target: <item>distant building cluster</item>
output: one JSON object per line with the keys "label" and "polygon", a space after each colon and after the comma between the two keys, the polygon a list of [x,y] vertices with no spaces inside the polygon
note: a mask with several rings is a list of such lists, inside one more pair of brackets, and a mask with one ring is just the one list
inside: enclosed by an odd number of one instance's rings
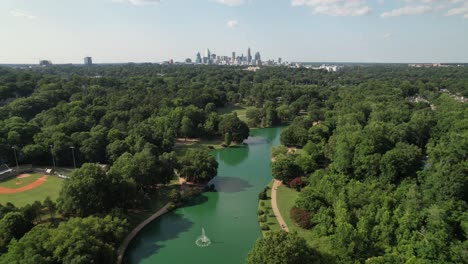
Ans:
{"label": "distant building cluster", "polygon": [[417,64],[411,64],[407,65],[410,67],[419,68],[426,68],[443,67],[449,67],[449,65],[446,65],[438,63],[419,63]]}
{"label": "distant building cluster", "polygon": [[[230,56],[220,56],[213,53],[207,48],[203,57],[199,51],[197,54],[194,62],[195,64],[218,65],[234,65],[257,66],[261,66],[265,63],[262,60],[260,52],[256,52],[253,56],[250,46],[247,51],[247,55],[246,56],[242,53],[239,57],[234,50]],[[187,58],[186,63],[190,60]],[[272,62],[270,60],[267,64]]]}
{"label": "distant building cluster", "polygon": [[449,90],[445,89],[443,89],[439,90],[443,93],[446,93],[450,95],[450,97],[451,97],[457,101],[461,102],[462,103],[466,103],[468,102],[468,98],[465,97],[458,93],[459,94],[452,94]]}
{"label": "distant building cluster", "polygon": [[312,67],[312,69],[317,70],[325,70],[329,72],[337,72],[342,70],[343,68],[343,66],[335,65],[326,65],[324,64],[318,67]]}
{"label": "distant building cluster", "polygon": [[[271,60],[263,61],[261,54],[257,51],[253,55],[250,46],[247,50],[247,55],[242,54],[239,56],[234,50],[230,56],[220,55],[211,52],[211,50],[207,48],[203,56],[199,51],[196,55],[194,60],[187,58],[183,63],[187,64],[206,65],[224,65],[247,66],[257,67],[262,66],[270,66],[287,65],[285,62],[284,64],[281,57],[277,61]],[[171,58],[171,60],[163,62],[162,64],[182,64],[179,62],[174,62]]]}
{"label": "distant building cluster", "polygon": [[[84,57],[83,61],[85,66],[89,66],[93,65],[92,57]],[[51,61],[49,60],[40,60],[39,62],[39,66],[43,66],[44,67],[53,65]]]}

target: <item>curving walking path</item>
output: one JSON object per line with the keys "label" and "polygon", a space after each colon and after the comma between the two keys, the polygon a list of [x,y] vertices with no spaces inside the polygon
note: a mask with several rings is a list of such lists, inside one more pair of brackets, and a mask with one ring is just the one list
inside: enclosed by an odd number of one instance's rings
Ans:
{"label": "curving walking path", "polygon": [[124,254],[126,249],[131,241],[145,226],[160,216],[168,212],[168,208],[170,204],[171,203],[169,203],[148,218],[133,229],[131,233],[129,233],[122,244],[119,248],[117,252],[118,252],[118,256],[117,263],[120,264],[122,263],[123,257]]}
{"label": "curving walking path", "polygon": [[282,217],[277,205],[277,188],[283,183],[280,181],[275,179],[271,190],[271,206],[278,222],[280,225],[280,226],[284,231],[289,232],[289,229],[284,220],[283,217]]}

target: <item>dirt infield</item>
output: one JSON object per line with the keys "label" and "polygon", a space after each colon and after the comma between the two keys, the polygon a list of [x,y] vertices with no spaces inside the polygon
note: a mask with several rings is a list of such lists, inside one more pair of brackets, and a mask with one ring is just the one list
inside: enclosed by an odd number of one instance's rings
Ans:
{"label": "dirt infield", "polygon": [[0,194],[10,194],[22,192],[33,189],[41,185],[47,180],[47,176],[45,175],[30,184],[27,185],[19,188],[12,189],[10,188],[0,187]]}
{"label": "dirt infield", "polygon": [[31,174],[21,174],[16,177],[18,179],[26,178],[31,176]]}

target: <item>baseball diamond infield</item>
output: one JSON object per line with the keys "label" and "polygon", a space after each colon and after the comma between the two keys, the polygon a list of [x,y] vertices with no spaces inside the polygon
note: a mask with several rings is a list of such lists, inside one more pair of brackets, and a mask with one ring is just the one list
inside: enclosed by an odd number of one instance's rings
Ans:
{"label": "baseball diamond infield", "polygon": [[47,180],[47,176],[45,175],[43,176],[30,184],[17,188],[11,188],[1,187],[0,185],[0,194],[9,194],[18,193],[30,190],[40,186],[41,185]]}

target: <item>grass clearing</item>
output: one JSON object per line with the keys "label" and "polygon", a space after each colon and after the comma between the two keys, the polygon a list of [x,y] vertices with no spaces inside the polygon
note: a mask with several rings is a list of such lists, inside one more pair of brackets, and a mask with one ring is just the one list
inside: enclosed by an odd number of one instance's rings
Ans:
{"label": "grass clearing", "polygon": [[290,231],[290,232],[295,231],[308,242],[308,244],[312,246],[314,241],[313,236],[313,231],[304,229],[296,225],[290,217],[290,212],[291,208],[295,205],[295,201],[300,193],[293,189],[289,188],[282,184],[277,190],[277,201],[279,210]]}
{"label": "grass clearing", "polygon": [[218,109],[218,114],[222,115],[226,114],[230,114],[236,112],[238,117],[241,121],[247,122],[247,120],[246,113],[247,109],[245,106],[239,105],[227,104],[225,107]]}
{"label": "grass clearing", "polygon": [[330,237],[317,234],[313,228],[309,230],[304,229],[296,225],[290,217],[289,211],[294,205],[296,200],[300,193],[296,191],[281,184],[277,191],[277,199],[279,210],[282,215],[284,220],[288,226],[290,232],[295,231],[297,232],[299,236],[303,237],[310,246],[318,250],[323,253],[330,254],[334,253],[331,247]]}
{"label": "grass clearing", "polygon": [[[57,177],[52,176],[48,176],[46,181],[41,185],[33,189],[22,192],[10,194],[0,194],[0,204],[6,204],[8,201],[18,207],[21,207],[27,204],[31,204],[36,201],[44,201],[47,196],[51,198],[54,202],[58,197],[60,191],[62,187],[63,180]],[[12,178],[6,181],[0,182],[0,186],[2,187],[14,189],[27,185],[35,181],[39,178],[43,176],[42,174],[32,174],[29,177],[20,179]],[[16,184],[18,180],[21,181],[21,184]]]}

